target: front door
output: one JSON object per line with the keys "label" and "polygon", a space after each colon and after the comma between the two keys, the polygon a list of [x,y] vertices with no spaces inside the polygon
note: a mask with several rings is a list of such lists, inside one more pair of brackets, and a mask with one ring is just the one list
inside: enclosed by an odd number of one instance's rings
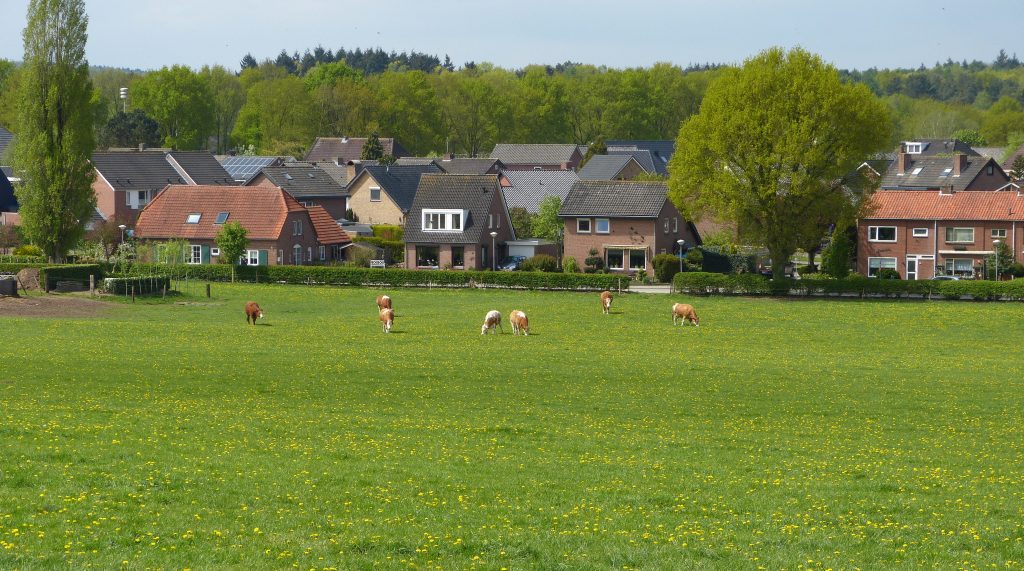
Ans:
{"label": "front door", "polygon": [[918,266],[918,261],[916,257],[908,257],[906,261],[906,280],[917,280]]}

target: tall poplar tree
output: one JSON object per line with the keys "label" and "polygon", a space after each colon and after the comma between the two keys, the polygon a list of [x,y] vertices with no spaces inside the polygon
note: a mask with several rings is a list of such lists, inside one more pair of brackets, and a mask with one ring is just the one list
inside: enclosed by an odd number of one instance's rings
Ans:
{"label": "tall poplar tree", "polygon": [[14,154],[14,165],[25,182],[17,191],[23,229],[29,240],[39,246],[51,261],[59,261],[82,236],[85,223],[94,215],[95,199],[91,185],[94,175],[90,160],[94,145],[91,106],[92,89],[85,52],[88,19],[85,13],[83,0],[30,0],[24,37],[24,57],[18,105],[17,137]]}

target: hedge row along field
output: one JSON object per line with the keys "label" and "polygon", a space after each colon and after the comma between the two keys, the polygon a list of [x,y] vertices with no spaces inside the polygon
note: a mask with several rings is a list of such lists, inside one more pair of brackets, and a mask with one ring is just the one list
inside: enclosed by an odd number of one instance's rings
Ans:
{"label": "hedge row along field", "polygon": [[786,279],[772,280],[756,274],[729,275],[699,272],[677,273],[673,280],[673,291],[698,295],[798,296],[842,296],[902,298],[919,297],[952,299],[1001,300],[1013,301],[1024,300],[1024,279],[1000,282],[977,280],[963,280],[955,281],[927,280],[907,281],[853,277],[845,279],[814,279],[806,278],[798,280]]}

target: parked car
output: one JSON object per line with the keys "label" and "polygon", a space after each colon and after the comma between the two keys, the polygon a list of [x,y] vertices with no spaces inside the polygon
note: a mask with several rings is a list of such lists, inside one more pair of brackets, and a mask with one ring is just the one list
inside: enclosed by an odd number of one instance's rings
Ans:
{"label": "parked car", "polygon": [[514,271],[520,269],[522,263],[527,258],[524,256],[511,256],[505,258],[499,263],[498,268],[499,271]]}
{"label": "parked car", "polygon": [[941,281],[957,281],[961,280],[961,277],[953,275],[940,275],[932,278],[932,280]]}

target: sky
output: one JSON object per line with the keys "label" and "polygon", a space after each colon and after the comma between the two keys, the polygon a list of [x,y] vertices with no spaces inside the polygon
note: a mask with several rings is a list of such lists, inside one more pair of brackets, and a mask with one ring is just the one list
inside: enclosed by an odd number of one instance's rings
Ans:
{"label": "sky", "polygon": [[[261,60],[275,57],[283,49],[302,52],[319,44],[330,49],[379,47],[389,51],[417,51],[450,58],[458,66],[468,61],[488,61],[505,68],[570,61],[621,68],[668,62],[684,66],[693,63],[738,63],[770,46],[803,47],[842,69],[930,66],[946,59],[992,61],[1001,48],[1024,57],[1024,37],[1007,27],[1000,33],[993,24],[1024,21],[1024,2],[1017,0],[927,0],[916,2],[865,0],[614,0],[520,0],[502,3],[465,0],[395,0],[385,3],[338,0],[84,0],[90,20],[87,56],[91,64],[147,70],[181,63],[195,68],[216,63],[235,70],[246,52]],[[23,53],[21,33],[29,0],[0,0],[6,21],[0,34],[0,59],[20,60]]]}

